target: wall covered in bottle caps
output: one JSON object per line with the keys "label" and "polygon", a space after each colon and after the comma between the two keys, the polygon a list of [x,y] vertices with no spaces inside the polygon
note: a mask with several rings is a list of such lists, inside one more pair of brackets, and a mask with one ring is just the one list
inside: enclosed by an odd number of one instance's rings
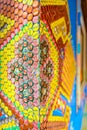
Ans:
{"label": "wall covered in bottle caps", "polygon": [[38,0],[0,0],[0,49],[1,47],[0,54],[0,75],[1,79],[0,80],[0,110],[1,114],[0,119],[0,130],[15,129],[27,130],[28,128],[34,130],[38,129],[39,115],[39,102],[40,96],[39,91],[40,93],[39,74],[39,51],[40,53],[39,44],[39,4]]}
{"label": "wall covered in bottle caps", "polygon": [[72,43],[72,33],[71,26],[70,11],[67,0],[41,0],[40,2],[37,0],[0,0],[0,60],[0,130],[39,130],[37,129],[44,130],[57,130],[61,129],[68,130],[69,126],[71,112],[72,110],[69,104],[71,101],[73,86],[76,73],[76,63]]}
{"label": "wall covered in bottle caps", "polygon": [[[63,130],[61,129],[68,130],[69,128],[70,123],[71,125],[70,119],[72,111],[71,104],[70,106],[72,95],[74,82],[76,74],[76,68],[75,53],[76,49],[75,51],[76,42],[74,38],[75,34],[73,36],[72,29],[72,24],[70,14],[70,8],[72,8],[68,5],[68,1],[57,0],[42,0],[41,3],[41,17],[40,36],[41,36],[40,41],[42,41],[49,46],[48,49],[49,47],[47,54],[47,59],[49,59],[52,64],[53,67],[51,71],[52,75],[50,79],[49,77],[48,83],[49,81],[49,89],[48,94],[49,92],[48,100],[47,97],[45,101],[46,105],[45,106],[41,106],[41,110],[43,107],[43,110],[47,111],[44,116],[46,117],[42,119],[40,115],[41,121],[40,119],[41,125],[41,130]],[[45,79],[44,67],[44,63],[45,65],[47,60],[40,66],[42,67],[40,72],[41,76],[40,76],[42,81],[44,79],[47,83],[47,76]],[[75,28],[75,23],[73,27]],[[42,86],[41,90],[43,88]]]}

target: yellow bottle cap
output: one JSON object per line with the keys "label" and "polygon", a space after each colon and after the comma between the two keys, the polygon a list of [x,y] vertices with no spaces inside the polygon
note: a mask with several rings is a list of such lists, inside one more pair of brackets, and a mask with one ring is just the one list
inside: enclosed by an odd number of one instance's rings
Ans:
{"label": "yellow bottle cap", "polygon": [[29,5],[29,6],[33,4],[33,0],[28,0],[27,4]]}

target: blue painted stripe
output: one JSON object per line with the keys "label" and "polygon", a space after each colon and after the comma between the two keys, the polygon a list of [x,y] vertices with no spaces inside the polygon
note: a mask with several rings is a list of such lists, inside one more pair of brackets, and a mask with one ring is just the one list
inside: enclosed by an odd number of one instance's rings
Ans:
{"label": "blue painted stripe", "polygon": [[81,12],[78,12],[78,25],[81,26]]}

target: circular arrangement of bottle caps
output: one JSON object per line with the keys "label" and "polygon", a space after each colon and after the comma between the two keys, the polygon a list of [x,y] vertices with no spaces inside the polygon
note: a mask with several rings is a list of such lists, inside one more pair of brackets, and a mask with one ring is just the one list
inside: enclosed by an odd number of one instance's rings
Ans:
{"label": "circular arrangement of bottle caps", "polygon": [[[15,98],[24,106],[27,107],[32,106],[38,106],[39,102],[38,104],[38,96],[39,96],[37,92],[39,88],[38,87],[38,81],[37,76],[39,76],[38,66],[38,41],[33,39],[32,37],[29,37],[25,35],[21,40],[16,43],[15,44],[15,58],[11,60],[8,64],[8,79],[12,81],[11,82],[16,86],[16,94]],[[34,45],[34,41],[37,44],[37,45]],[[36,102],[36,105],[35,104]]]}
{"label": "circular arrangement of bottle caps", "polygon": [[40,72],[41,84],[41,98],[40,96],[41,100],[41,104],[44,105],[46,104],[47,98],[49,95],[50,86],[50,82],[52,78],[54,72],[52,71],[54,70],[53,65],[52,59],[50,57],[50,46],[46,37],[45,36],[44,34],[42,37],[41,35],[40,43],[40,47],[41,51],[40,56],[41,58],[40,63],[41,65],[40,66],[40,70],[41,74]]}

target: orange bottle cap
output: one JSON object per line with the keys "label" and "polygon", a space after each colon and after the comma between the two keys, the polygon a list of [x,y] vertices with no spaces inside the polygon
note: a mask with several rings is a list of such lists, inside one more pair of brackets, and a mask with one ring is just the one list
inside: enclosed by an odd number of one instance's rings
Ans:
{"label": "orange bottle cap", "polygon": [[33,6],[34,8],[39,6],[39,2],[36,0],[33,2]]}
{"label": "orange bottle cap", "polygon": [[32,12],[32,6],[28,6],[27,8],[27,12],[30,13]]}
{"label": "orange bottle cap", "polygon": [[23,7],[23,11],[26,11],[27,9],[27,5],[24,5]]}
{"label": "orange bottle cap", "polygon": [[31,15],[30,13],[27,18],[30,22],[32,20],[33,16],[32,12]]}
{"label": "orange bottle cap", "polygon": [[39,12],[38,8],[34,8],[36,9],[33,9],[33,14],[34,16],[38,15]]}

